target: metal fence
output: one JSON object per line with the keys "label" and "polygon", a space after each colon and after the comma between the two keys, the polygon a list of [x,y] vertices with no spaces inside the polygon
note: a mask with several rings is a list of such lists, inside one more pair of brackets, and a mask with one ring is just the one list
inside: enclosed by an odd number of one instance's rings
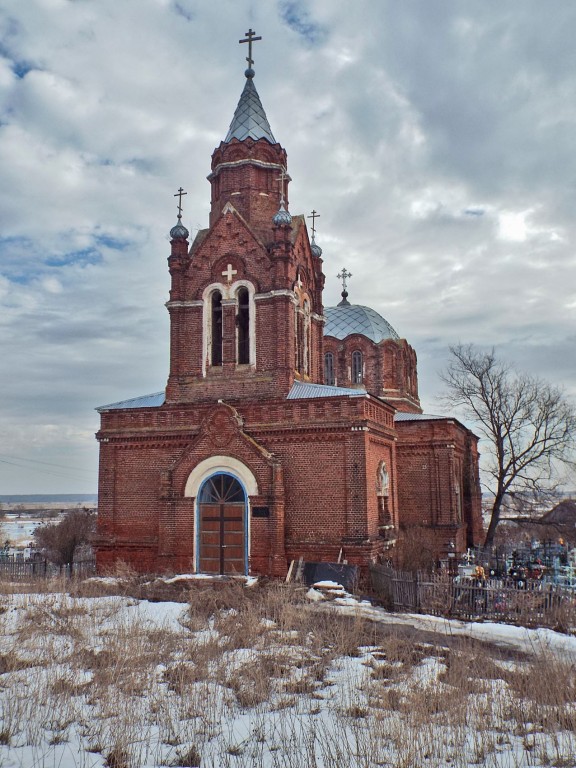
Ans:
{"label": "metal fence", "polygon": [[60,576],[72,578],[87,578],[96,574],[96,567],[95,558],[84,559],[79,561],[75,561],[71,566],[59,566],[44,558],[34,558],[26,559],[16,556],[10,555],[0,557],[0,579],[15,581],[24,581],[32,579],[53,578]]}
{"label": "metal fence", "polygon": [[522,586],[509,579],[497,579],[481,580],[469,579],[459,580],[446,573],[431,574],[404,572],[384,565],[372,565],[370,571],[372,590],[395,611],[408,611],[425,613],[468,620],[481,619],[493,620],[530,626],[544,626],[565,629],[576,623],[576,591],[559,585],[530,580],[522,582]]}

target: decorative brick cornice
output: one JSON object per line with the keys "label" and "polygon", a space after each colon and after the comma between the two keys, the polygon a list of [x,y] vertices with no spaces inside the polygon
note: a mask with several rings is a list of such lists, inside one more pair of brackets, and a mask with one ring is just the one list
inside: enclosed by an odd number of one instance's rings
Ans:
{"label": "decorative brick cornice", "polygon": [[221,162],[214,169],[206,178],[211,181],[218,176],[221,171],[226,168],[235,168],[247,165],[252,165],[267,169],[275,169],[280,172],[284,169],[281,163],[273,163],[260,160],[253,158],[245,158],[240,160]]}
{"label": "decorative brick cornice", "polygon": [[278,290],[273,290],[266,293],[257,294],[253,297],[255,301],[263,300],[271,298],[284,297],[288,297],[294,302],[298,301],[297,300],[294,292],[288,289],[276,289]]}
{"label": "decorative brick cornice", "polygon": [[190,301],[169,301],[165,303],[166,308],[170,309],[175,308],[203,307],[203,300],[194,300]]}
{"label": "decorative brick cornice", "polygon": [[[255,294],[253,299],[256,301],[280,297],[287,297],[296,302],[296,297],[293,291],[289,289],[277,289],[265,293]],[[189,301],[167,301],[165,305],[167,309],[176,308],[180,308],[203,307],[205,301],[201,300],[191,300]],[[324,322],[324,317],[313,312],[310,316],[319,321]],[[235,302],[231,300],[230,303],[232,304]]]}
{"label": "decorative brick cornice", "polygon": [[129,435],[123,435],[106,438],[99,440],[120,449],[147,449],[156,447],[163,448],[167,446],[171,447],[186,447],[197,437],[197,433],[184,436],[180,435],[176,436],[165,435],[161,436]]}

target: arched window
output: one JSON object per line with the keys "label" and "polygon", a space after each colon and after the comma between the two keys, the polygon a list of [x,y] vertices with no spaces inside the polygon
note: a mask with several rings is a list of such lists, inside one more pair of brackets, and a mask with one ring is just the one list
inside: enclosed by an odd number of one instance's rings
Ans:
{"label": "arched window", "polygon": [[305,375],[309,375],[310,371],[310,303],[305,299],[303,307],[304,311],[303,322],[303,364],[302,371]]}
{"label": "arched window", "polygon": [[237,312],[236,316],[237,336],[237,364],[248,364],[250,361],[250,314],[249,291],[243,287],[237,291]]}
{"label": "arched window", "polygon": [[311,370],[311,346],[310,342],[311,332],[311,313],[310,302],[305,297],[300,305],[295,307],[295,368],[298,373],[305,375],[309,375]]}
{"label": "arched window", "polygon": [[294,312],[294,367],[296,371],[300,372],[300,351],[301,347],[300,330],[301,313],[299,307],[295,305]]}
{"label": "arched window", "polygon": [[333,386],[335,384],[334,367],[334,357],[332,352],[326,352],[324,358],[324,380],[325,384]]}
{"label": "arched window", "polygon": [[211,308],[210,341],[211,349],[210,360],[212,366],[222,366],[222,319],[222,294],[218,291],[213,292],[211,298]]}
{"label": "arched window", "polygon": [[361,384],[363,381],[363,354],[357,350],[352,353],[352,376],[351,376],[353,384]]}

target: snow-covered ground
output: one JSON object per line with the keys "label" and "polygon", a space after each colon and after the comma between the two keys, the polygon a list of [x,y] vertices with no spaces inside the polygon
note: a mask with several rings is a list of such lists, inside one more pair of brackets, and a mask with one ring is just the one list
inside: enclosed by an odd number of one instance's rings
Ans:
{"label": "snow-covered ground", "polygon": [[[166,766],[305,768],[490,766],[576,766],[576,639],[547,630],[530,630],[490,623],[472,624],[417,615],[390,614],[326,585],[308,592],[281,587],[237,586],[219,592],[196,582],[188,603],[142,601],[128,596],[82,597],[61,593],[0,595],[0,766],[27,768],[156,768]],[[333,599],[322,599],[327,590]]]}

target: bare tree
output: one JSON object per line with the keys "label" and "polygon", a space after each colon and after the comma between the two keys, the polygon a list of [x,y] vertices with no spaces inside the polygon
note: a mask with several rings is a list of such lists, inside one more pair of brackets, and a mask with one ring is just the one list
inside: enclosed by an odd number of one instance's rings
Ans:
{"label": "bare tree", "polygon": [[490,522],[485,541],[485,546],[492,546],[506,494],[534,491],[539,492],[550,488],[555,476],[558,462],[571,463],[576,437],[576,413],[572,404],[560,389],[532,376],[517,372],[510,366],[497,359],[494,350],[483,352],[471,345],[460,345],[450,348],[452,359],[441,378],[447,386],[447,394],[441,398],[443,403],[462,412],[465,417],[473,421],[478,432],[486,442],[483,449],[486,459],[483,469],[490,479],[488,485],[494,496]]}
{"label": "bare tree", "polygon": [[44,552],[47,558],[58,565],[71,568],[77,548],[81,545],[89,543],[95,531],[96,519],[95,511],[86,508],[69,510],[59,523],[50,523],[40,526],[35,530],[34,535],[36,546]]}

